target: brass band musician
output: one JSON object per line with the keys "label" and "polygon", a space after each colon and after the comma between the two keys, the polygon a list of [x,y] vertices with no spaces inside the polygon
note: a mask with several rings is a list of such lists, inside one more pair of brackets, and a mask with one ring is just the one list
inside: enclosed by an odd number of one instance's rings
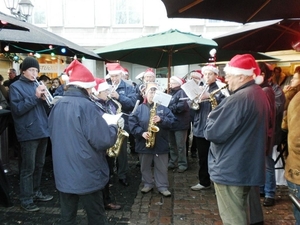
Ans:
{"label": "brass band musician", "polygon": [[[153,98],[158,87],[156,83],[147,83],[145,91],[145,101],[137,107],[136,111],[129,118],[129,125],[130,131],[134,136],[136,140],[136,147],[135,151],[139,154],[139,158],[141,166],[142,181],[144,182],[144,186],[140,191],[145,194],[149,192],[153,189],[154,185],[162,195],[166,197],[172,196],[168,189],[169,185],[168,180],[168,164],[169,142],[167,134],[167,130],[169,130],[175,118],[171,111],[165,106],[153,104]],[[152,148],[146,146],[147,139],[153,135],[155,135],[155,143],[151,143]],[[159,128],[159,131],[155,134],[151,134],[149,127],[150,124],[153,124]],[[154,175],[152,175],[152,170],[151,165],[154,161]],[[152,115],[153,109],[155,109],[155,111]]]}

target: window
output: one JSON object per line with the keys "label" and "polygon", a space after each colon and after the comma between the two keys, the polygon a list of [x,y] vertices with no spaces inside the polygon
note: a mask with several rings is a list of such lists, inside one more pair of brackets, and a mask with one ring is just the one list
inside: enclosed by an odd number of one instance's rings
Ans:
{"label": "window", "polygon": [[114,25],[124,25],[131,26],[142,25],[142,20],[143,10],[143,1],[139,0],[114,0],[114,7],[115,11],[114,16]]}

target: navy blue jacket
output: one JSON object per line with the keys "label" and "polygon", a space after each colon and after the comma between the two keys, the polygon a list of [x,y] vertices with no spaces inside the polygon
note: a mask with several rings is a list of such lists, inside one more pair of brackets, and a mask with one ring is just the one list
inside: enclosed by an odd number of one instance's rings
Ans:
{"label": "navy blue jacket", "polygon": [[[208,114],[210,113],[212,109],[211,104],[209,101],[202,101],[200,104],[199,110],[196,110],[194,116],[193,130],[193,134],[194,136],[204,138],[204,134],[203,133],[207,118],[208,118]],[[216,93],[215,97],[218,103],[218,104],[226,97],[222,94],[221,90],[220,92]],[[215,82],[209,85],[209,87],[208,92],[210,93],[220,88],[218,86]]]}
{"label": "navy blue jacket", "polygon": [[144,104],[139,105],[133,115],[129,117],[129,126],[131,134],[135,137],[136,144],[135,145],[135,151],[139,153],[146,154],[168,154],[169,150],[168,130],[170,129],[175,118],[171,111],[168,108],[161,105],[157,106],[156,114],[161,118],[161,122],[157,123],[156,126],[158,126],[160,130],[156,134],[156,138],[155,145],[151,148],[146,148],[146,140],[142,136],[143,133],[148,131],[148,127],[150,114],[150,109],[153,107],[147,103],[142,103]]}
{"label": "navy blue jacket", "polygon": [[[122,80],[121,79],[120,83],[117,88],[116,91],[119,95],[119,99],[116,100],[120,103],[121,103],[122,107],[122,112],[127,113],[125,114],[130,114],[133,109],[135,105],[137,100],[136,91],[134,86],[128,84]],[[127,130],[125,131],[129,132],[128,121],[128,116],[123,114],[124,121],[125,123],[124,130]]]}
{"label": "navy blue jacket", "polygon": [[37,98],[35,94],[37,85],[36,83],[26,78],[25,76],[21,75],[19,79],[10,85],[10,89],[9,93],[11,113],[14,121],[16,134],[19,142],[26,141],[49,137],[48,122],[46,110],[45,111],[46,104],[44,100]]}
{"label": "navy blue jacket", "polygon": [[113,125],[109,126],[102,117],[103,114],[97,105],[89,99],[87,92],[84,90],[70,86],[68,90],[64,92],[64,96],[55,104],[49,115],[49,122],[50,136],[52,143],[52,154],[56,188],[60,191],[65,193],[82,194],[90,193],[104,188],[109,179],[109,168],[106,159],[106,150],[115,144],[117,136],[117,126]]}
{"label": "navy blue jacket", "polygon": [[183,130],[188,130],[190,127],[190,109],[188,104],[186,100],[178,100],[181,98],[186,98],[187,96],[183,90],[179,87],[171,90],[170,95],[171,93],[172,97],[168,107],[172,112],[176,119],[175,120],[173,124],[171,129],[172,131]]}

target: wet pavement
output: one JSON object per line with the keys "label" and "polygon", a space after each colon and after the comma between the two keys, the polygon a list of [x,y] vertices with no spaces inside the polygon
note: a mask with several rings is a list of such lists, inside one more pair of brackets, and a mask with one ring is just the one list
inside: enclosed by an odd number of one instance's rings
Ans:
{"label": "wet pavement", "polygon": [[[179,173],[175,170],[169,170],[169,177],[171,197],[164,197],[158,193],[157,189],[153,189],[150,193],[143,194],[139,191],[142,187],[140,169],[137,165],[137,155],[129,155],[129,179],[130,185],[126,188],[119,183],[116,175],[112,176],[112,182],[113,186],[110,188],[111,196],[114,201],[123,207],[119,210],[106,210],[110,225],[132,224],[137,225],[222,225],[213,188],[208,190],[198,191],[193,191],[189,188],[197,183],[198,165],[197,159],[189,158],[189,169],[183,173]],[[42,192],[53,195],[54,199],[48,202],[40,202],[36,204],[41,208],[39,212],[27,212],[20,208],[20,204],[18,199],[19,191],[19,184],[17,160],[10,160],[9,166],[10,170],[7,175],[11,188],[10,193],[14,206],[10,208],[0,207],[0,225],[56,225],[60,224],[60,211],[58,193],[55,187],[52,167],[51,156],[47,156],[42,181]],[[264,213],[265,225],[291,225],[296,223],[292,211],[292,204],[288,196],[288,191],[286,186],[278,186],[276,196],[276,205],[272,207],[263,207]],[[80,205],[78,211],[77,220],[77,224],[86,225],[87,221],[85,212]]]}

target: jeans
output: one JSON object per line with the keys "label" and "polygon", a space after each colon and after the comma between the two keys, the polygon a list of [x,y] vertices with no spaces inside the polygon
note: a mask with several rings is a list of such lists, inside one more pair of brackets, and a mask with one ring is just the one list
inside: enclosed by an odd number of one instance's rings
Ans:
{"label": "jeans", "polygon": [[[287,181],[287,183],[290,193],[294,194],[299,200],[300,198],[300,185],[295,184],[289,181]],[[300,225],[300,212],[294,205],[293,207],[294,216],[296,220],[296,221],[295,225]]]}
{"label": "jeans", "polygon": [[275,198],[276,185],[275,172],[275,163],[272,157],[272,151],[270,151],[270,153],[266,156],[265,160],[266,170],[265,185],[261,186],[260,189],[260,193],[265,194],[265,198]]}
{"label": "jeans", "polygon": [[47,148],[48,138],[42,138],[40,139],[20,142],[21,152],[21,157],[20,180],[20,200],[22,205],[26,205],[32,203],[33,203],[33,198],[35,194],[40,192],[40,186],[42,174],[43,169],[45,161],[45,156]]}
{"label": "jeans", "polygon": [[175,167],[176,163],[178,164],[178,168],[184,170],[186,170],[188,166],[186,154],[186,146],[187,130],[180,130],[178,131],[169,131],[169,135],[170,153],[170,157],[169,166],[171,167]]}
{"label": "jeans", "polygon": [[103,225],[107,225],[108,222],[103,202],[103,193],[101,189],[92,193],[82,195],[59,192],[60,196],[61,214],[61,224],[66,225],[72,225],[77,224],[76,221],[77,212],[79,200],[79,198],[87,214],[88,224],[91,225],[99,224]]}

